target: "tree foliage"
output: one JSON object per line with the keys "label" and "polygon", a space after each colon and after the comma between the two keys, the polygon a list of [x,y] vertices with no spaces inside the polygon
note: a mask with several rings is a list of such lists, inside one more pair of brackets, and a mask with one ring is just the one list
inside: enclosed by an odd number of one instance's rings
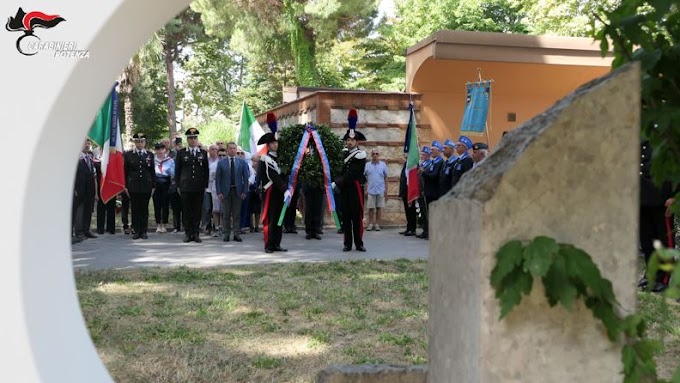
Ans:
{"label": "tree foliage", "polygon": [[613,48],[615,56],[612,66],[616,68],[628,62],[635,61],[640,62],[642,74],[642,119],[641,130],[642,138],[649,141],[653,149],[651,172],[653,178],[659,186],[665,181],[671,182],[676,188],[680,183],[680,103],[680,48],[680,5],[674,0],[623,0],[619,7],[611,11],[601,9],[597,17],[604,25],[595,36],[600,40],[603,54]]}

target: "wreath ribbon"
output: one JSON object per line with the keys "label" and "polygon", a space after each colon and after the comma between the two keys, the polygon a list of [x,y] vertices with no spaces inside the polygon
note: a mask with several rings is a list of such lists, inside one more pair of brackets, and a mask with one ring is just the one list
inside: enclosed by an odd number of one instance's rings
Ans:
{"label": "wreath ribbon", "polygon": [[295,192],[297,181],[304,157],[304,152],[309,142],[311,136],[314,140],[321,162],[324,175],[324,185],[329,211],[333,217],[336,228],[340,228],[339,219],[337,215],[335,201],[331,185],[330,164],[320,136],[313,125],[307,124],[296,154],[292,167],[291,174],[288,181],[288,189],[290,193],[290,198],[286,198],[278,221],[277,225],[281,226],[285,217],[285,213]]}

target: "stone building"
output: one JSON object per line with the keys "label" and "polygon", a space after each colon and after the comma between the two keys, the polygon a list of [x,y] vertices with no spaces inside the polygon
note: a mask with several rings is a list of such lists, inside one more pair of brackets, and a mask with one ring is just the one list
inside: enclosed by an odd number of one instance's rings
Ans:
{"label": "stone building", "polygon": [[[348,127],[347,115],[350,109],[356,109],[358,113],[357,129],[367,135],[367,141],[361,144],[362,149],[370,152],[374,148],[379,148],[381,160],[388,164],[388,196],[382,218],[385,225],[399,225],[404,221],[402,203],[398,196],[399,178],[403,162],[403,145],[409,118],[408,104],[411,96],[413,100],[417,119],[419,114],[420,95],[409,95],[404,93],[312,88],[287,88],[284,92],[284,101],[289,98],[289,102],[256,116],[259,123],[266,128],[266,114],[271,111],[277,115],[279,127],[285,130],[286,126],[311,122],[318,124],[326,124],[339,136],[344,135]],[[420,142],[426,142],[431,139],[430,128],[428,124],[418,124],[418,134]]]}

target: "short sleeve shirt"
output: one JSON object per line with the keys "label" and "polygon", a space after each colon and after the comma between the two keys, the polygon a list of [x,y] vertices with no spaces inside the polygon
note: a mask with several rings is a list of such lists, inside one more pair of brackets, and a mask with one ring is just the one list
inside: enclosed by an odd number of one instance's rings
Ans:
{"label": "short sleeve shirt", "polygon": [[367,179],[367,188],[368,194],[375,195],[380,195],[385,193],[385,177],[387,177],[388,171],[386,163],[382,161],[380,161],[376,164],[370,161],[366,163],[364,173]]}

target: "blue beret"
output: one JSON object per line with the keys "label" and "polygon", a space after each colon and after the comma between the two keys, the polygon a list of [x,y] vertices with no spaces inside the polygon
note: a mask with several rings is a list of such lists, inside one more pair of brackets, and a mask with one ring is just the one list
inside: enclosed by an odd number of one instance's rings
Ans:
{"label": "blue beret", "polygon": [[458,141],[463,144],[469,149],[471,149],[473,145],[472,140],[465,136],[460,136],[459,140]]}
{"label": "blue beret", "polygon": [[442,149],[443,151],[443,146],[439,141],[435,140],[436,141],[433,141],[431,146],[434,148],[436,148],[441,151]]}
{"label": "blue beret", "polygon": [[448,146],[454,148],[455,148],[456,144],[452,140],[448,139],[444,142],[444,146]]}
{"label": "blue beret", "polygon": [[431,155],[431,150],[429,146],[423,146],[422,151],[421,149],[421,153],[424,153],[429,155],[430,153]]}

